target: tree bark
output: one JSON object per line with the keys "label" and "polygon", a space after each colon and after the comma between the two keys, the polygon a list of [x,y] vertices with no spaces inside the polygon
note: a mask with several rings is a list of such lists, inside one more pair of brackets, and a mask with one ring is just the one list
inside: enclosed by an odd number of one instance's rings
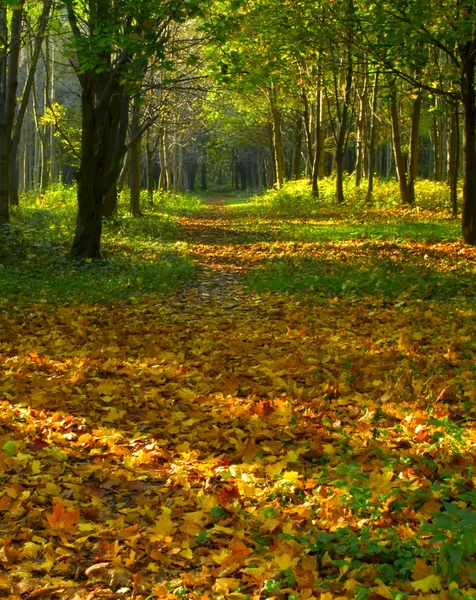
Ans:
{"label": "tree bark", "polygon": [[75,235],[71,252],[72,256],[78,258],[98,258],[102,255],[100,249],[103,217],[101,207],[102,199],[99,178],[100,174],[95,145],[96,139],[96,121],[94,108],[95,102],[95,92],[93,82],[93,76],[92,72],[86,72],[82,77],[81,111],[82,117],[82,136],[81,145],[80,168],[77,178],[78,182],[78,210]]}
{"label": "tree bark", "polygon": [[463,187],[462,232],[464,243],[471,245],[476,245],[476,98],[474,86],[475,82],[475,41],[465,46],[462,58],[463,62],[462,79],[462,99],[464,111],[464,145],[463,152],[465,173]]}
{"label": "tree bark", "polygon": [[416,94],[413,104],[411,129],[410,138],[409,169],[408,167],[408,184],[409,204],[414,206],[415,200],[415,182],[418,176],[419,148],[419,128],[421,111],[422,97],[422,91],[420,88]]}
{"label": "tree bark", "polygon": [[[0,47],[0,226],[9,222],[8,176],[8,144],[7,127],[6,86],[7,64],[7,48],[5,42]],[[7,40],[7,11],[3,4],[0,8],[0,40]]]}
{"label": "tree bark", "polygon": [[406,205],[410,205],[410,195],[405,170],[405,162],[401,147],[401,139],[399,118],[398,111],[397,95],[395,81],[394,79],[390,84],[391,115],[392,129],[392,136],[395,160],[402,204]]}
{"label": "tree bark", "polygon": [[316,95],[316,108],[315,131],[315,148],[312,166],[312,196],[319,197],[319,173],[321,162],[321,154],[323,147],[322,122],[322,106],[323,102],[321,85],[319,80],[319,86]]}
{"label": "tree bark", "polygon": [[138,217],[143,216],[140,205],[141,162],[141,136],[139,135],[140,119],[140,106],[138,97],[136,96],[133,103],[131,122],[131,137],[133,140],[129,149],[130,171],[130,212],[133,216]]}
{"label": "tree bark", "polygon": [[284,183],[284,176],[283,153],[282,143],[281,120],[282,122],[281,114],[275,103],[272,106],[272,118],[273,136],[276,172],[276,180],[278,189],[281,189]]}
{"label": "tree bark", "polygon": [[374,80],[370,120],[369,144],[368,153],[368,170],[367,201],[370,201],[373,193],[373,188],[375,168],[375,147],[376,143],[377,121],[376,115],[378,98],[378,91],[379,69],[377,69],[375,73]]}
{"label": "tree bark", "polygon": [[336,138],[335,162],[336,174],[336,193],[337,203],[340,205],[345,202],[343,187],[343,160],[347,144],[347,128],[350,104],[353,74],[352,70],[353,68],[351,55],[349,51],[346,56],[347,64],[345,72],[345,89],[340,118]]}
{"label": "tree bark", "polygon": [[367,99],[368,77],[366,61],[361,61],[359,64],[359,78],[362,82],[361,85],[357,86],[357,91],[359,99],[359,104],[357,120],[356,153],[355,176],[355,183],[356,187],[359,187],[362,179],[364,170],[365,146],[365,133],[366,115]]}
{"label": "tree bark", "polygon": [[453,102],[451,106],[450,128],[448,160],[448,185],[450,189],[450,195],[452,211],[452,217],[457,219],[458,213],[458,206],[457,189],[459,165],[460,143],[459,120],[459,106],[457,102]]}
{"label": "tree bark", "polygon": [[296,126],[295,130],[293,150],[292,165],[292,174],[291,172],[292,179],[296,180],[299,179],[301,171],[301,152],[302,148],[303,128],[303,120],[300,114],[296,120]]}

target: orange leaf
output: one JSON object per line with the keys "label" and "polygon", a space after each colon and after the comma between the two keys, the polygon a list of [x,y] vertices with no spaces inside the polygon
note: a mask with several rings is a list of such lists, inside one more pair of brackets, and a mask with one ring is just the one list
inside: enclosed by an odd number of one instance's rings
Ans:
{"label": "orange leaf", "polygon": [[64,504],[60,500],[56,500],[53,505],[52,513],[45,514],[47,521],[46,525],[58,532],[64,532],[73,531],[77,526],[79,519],[79,511],[76,509],[67,510]]}

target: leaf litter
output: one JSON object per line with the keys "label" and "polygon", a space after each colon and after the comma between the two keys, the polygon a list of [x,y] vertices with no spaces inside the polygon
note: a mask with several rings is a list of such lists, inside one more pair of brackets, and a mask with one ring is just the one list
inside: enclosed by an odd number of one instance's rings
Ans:
{"label": "leaf litter", "polygon": [[[200,220],[182,224],[199,268],[199,281],[166,302],[146,297],[114,306],[88,305],[12,307],[1,314],[0,447],[0,598],[88,598],[251,599],[452,598],[476,595],[475,551],[476,323],[474,307],[459,300],[440,302],[406,296],[390,303],[378,298],[318,298],[308,302],[293,296],[250,293],[238,277],[255,260],[254,241],[234,243],[225,209],[216,207],[222,233],[200,233]],[[208,214],[201,227],[218,225]]]}

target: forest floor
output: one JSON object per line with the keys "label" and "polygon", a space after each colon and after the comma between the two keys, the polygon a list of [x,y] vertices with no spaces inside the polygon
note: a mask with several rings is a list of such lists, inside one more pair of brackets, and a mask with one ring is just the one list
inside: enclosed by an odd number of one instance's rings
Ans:
{"label": "forest floor", "polygon": [[187,600],[230,599],[337,600],[476,599],[476,305],[474,299],[476,251],[457,242],[374,236],[371,223],[350,240],[342,232],[347,222],[338,219],[320,241],[309,241],[321,225],[260,222],[218,195],[202,211],[178,218],[177,241],[183,244],[195,270],[186,283],[165,297],[141,295],[114,303],[90,302],[4,304],[0,317],[0,597],[17,599],[87,600],[107,598]]}

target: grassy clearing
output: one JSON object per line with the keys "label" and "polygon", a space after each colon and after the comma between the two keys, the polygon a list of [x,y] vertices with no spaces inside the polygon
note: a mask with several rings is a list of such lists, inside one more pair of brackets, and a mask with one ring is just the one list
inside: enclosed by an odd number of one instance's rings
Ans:
{"label": "grassy clearing", "polygon": [[0,260],[2,275],[0,299],[20,303],[39,302],[105,302],[113,300],[126,300],[145,294],[166,292],[187,280],[193,269],[184,244],[177,242],[178,215],[196,212],[201,200],[194,196],[175,196],[155,197],[154,207],[149,207],[142,219],[134,218],[127,214],[127,197],[121,196],[118,214],[104,222],[103,261],[72,261],[68,255],[74,232],[76,203],[75,188],[56,185],[44,195],[27,195],[22,199],[20,208],[13,211],[12,224],[0,230]]}

